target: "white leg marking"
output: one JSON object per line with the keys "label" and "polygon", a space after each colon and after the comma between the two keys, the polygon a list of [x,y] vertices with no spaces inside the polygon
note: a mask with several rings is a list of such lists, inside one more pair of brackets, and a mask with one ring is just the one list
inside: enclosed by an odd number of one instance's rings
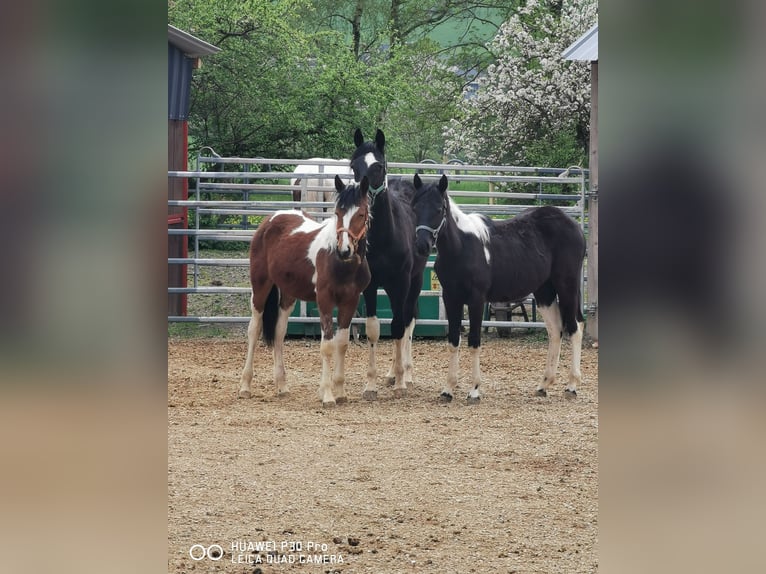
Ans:
{"label": "white leg marking", "polygon": [[393,363],[394,367],[395,382],[394,387],[394,396],[397,398],[403,397],[406,393],[406,386],[404,380],[403,358],[402,358],[404,343],[404,336],[402,339],[394,340],[394,359]]}
{"label": "white leg marking", "polygon": [[345,355],[348,347],[350,329],[339,329],[334,337],[335,353],[335,366],[333,378],[333,392],[336,402],[343,402],[346,400],[344,387],[345,379]]}
{"label": "white leg marking", "polygon": [[253,375],[253,361],[255,348],[261,335],[262,325],[262,313],[259,313],[253,308],[251,299],[251,310],[252,314],[248,328],[248,344],[246,362],[242,373],[239,394],[240,398],[250,398],[251,394],[251,383]]}
{"label": "white leg marking", "polygon": [[377,393],[377,379],[376,356],[376,350],[380,334],[380,323],[376,316],[366,317],[366,331],[369,347],[369,360],[367,374],[367,381],[363,393],[364,398],[370,399],[374,399]]}
{"label": "white leg marking", "polygon": [[579,322],[577,324],[577,331],[570,336],[571,349],[572,355],[572,361],[570,371],[568,384],[565,390],[576,392],[577,387],[582,381],[582,376],[580,368],[581,362],[581,353],[583,333],[584,328],[583,323]]}
{"label": "white leg marking", "polygon": [[287,309],[280,308],[275,331],[275,337],[273,350],[274,364],[274,379],[277,393],[281,395],[287,392],[286,379],[286,374],[283,355],[284,351],[284,340],[287,330],[288,318],[294,305]]}
{"label": "white leg marking", "polygon": [[331,364],[333,357],[335,345],[334,339],[325,339],[323,334],[320,348],[322,363],[322,372],[319,387],[319,396],[324,406],[335,406],[335,400],[332,391],[331,368]]}
{"label": "white leg marking", "polygon": [[460,340],[459,338],[457,347],[449,344],[449,353],[450,351],[448,369],[447,384],[442,394],[447,394],[453,397],[457,386],[459,363],[459,352]]}
{"label": "white leg marking", "polygon": [[474,399],[480,399],[479,387],[481,383],[480,356],[480,347],[478,348],[470,348],[469,350],[471,358],[471,376],[470,383],[471,387],[468,394],[469,400]]}
{"label": "white leg marking", "polygon": [[412,387],[414,378],[413,374],[412,339],[415,326],[415,320],[414,317],[405,330],[404,339],[403,357],[404,381],[406,387]]}
{"label": "white leg marking", "polygon": [[537,390],[547,391],[548,387],[555,381],[560,354],[561,344],[561,335],[563,327],[558,303],[555,300],[549,307],[543,306],[538,307],[546,325],[549,341],[545,371],[544,372],[543,381],[538,385]]}

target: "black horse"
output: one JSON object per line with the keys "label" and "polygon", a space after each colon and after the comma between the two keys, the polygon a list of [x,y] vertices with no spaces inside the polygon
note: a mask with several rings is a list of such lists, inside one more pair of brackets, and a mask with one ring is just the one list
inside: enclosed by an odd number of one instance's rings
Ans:
{"label": "black horse", "polygon": [[359,183],[365,175],[369,181],[370,226],[367,237],[367,257],[371,274],[371,281],[363,293],[366,312],[366,332],[369,343],[369,364],[363,398],[374,401],[377,397],[376,346],[380,336],[380,325],[377,316],[377,289],[382,286],[389,298],[392,312],[391,335],[394,340],[393,361],[387,375],[387,383],[394,382],[394,397],[405,396],[407,386],[412,384],[412,333],[414,329],[417,303],[428,253],[419,254],[415,252],[415,217],[411,203],[415,192],[412,184],[401,179],[388,178],[384,152],[385,134],[378,128],[374,141],[365,142],[362,131],[357,129],[354,135],[355,150],[350,161],[355,180]]}
{"label": "black horse", "polygon": [[442,296],[449,324],[448,337],[451,352],[446,386],[441,395],[442,401],[451,401],[456,388],[458,375],[458,354],[463,306],[468,305],[469,323],[468,343],[472,359],[471,386],[468,396],[468,403],[478,402],[481,378],[479,351],[484,306],[487,301],[502,302],[521,300],[533,292],[546,326],[549,339],[546,369],[535,394],[547,397],[547,389],[555,379],[560,353],[561,341],[564,330],[570,337],[572,349],[572,363],[565,394],[567,398],[575,398],[577,385],[581,382],[580,361],[584,318],[580,303],[580,287],[582,267],[585,254],[585,240],[581,228],[559,208],[549,206],[530,208],[510,220],[494,221],[482,215],[463,213],[447,195],[448,179],[443,175],[438,183],[424,184],[416,174],[413,182],[415,188],[414,209],[417,217],[416,248],[421,257],[427,255],[435,244],[437,251],[435,270],[442,287]]}

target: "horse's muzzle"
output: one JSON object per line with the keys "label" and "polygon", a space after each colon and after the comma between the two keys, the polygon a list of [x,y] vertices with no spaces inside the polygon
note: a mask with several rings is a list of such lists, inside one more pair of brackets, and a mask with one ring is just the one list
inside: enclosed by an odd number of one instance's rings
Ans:
{"label": "horse's muzzle", "polygon": [[355,252],[355,251],[349,248],[344,250],[339,249],[335,250],[340,260],[344,261],[348,261],[351,260]]}
{"label": "horse's muzzle", "polygon": [[418,231],[416,236],[415,245],[416,251],[419,256],[425,256],[429,255],[432,249],[433,245],[433,239],[431,234],[424,230]]}

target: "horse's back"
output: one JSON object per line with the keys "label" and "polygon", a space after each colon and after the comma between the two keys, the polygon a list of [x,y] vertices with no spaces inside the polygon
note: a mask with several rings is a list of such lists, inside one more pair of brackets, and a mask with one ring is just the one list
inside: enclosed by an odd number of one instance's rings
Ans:
{"label": "horse's back", "polygon": [[516,239],[522,243],[527,243],[536,249],[564,250],[576,253],[581,252],[583,257],[585,252],[585,239],[581,228],[574,220],[559,208],[552,206],[543,206],[539,207],[533,207],[523,211],[515,217],[501,222],[493,222],[494,233],[504,237]]}
{"label": "horse's back", "polygon": [[[291,179],[291,185],[296,187],[296,192],[299,198],[293,197],[305,202],[331,202],[335,191],[333,178],[312,178],[310,175],[322,173],[326,174],[339,175],[345,184],[350,184],[353,180],[353,175],[349,165],[344,165],[333,163],[328,163],[327,165],[309,164],[301,164],[296,166],[293,172],[295,174],[304,174],[300,177],[295,177]],[[307,186],[316,187],[325,187],[328,189],[324,191],[307,190],[305,197],[300,196],[301,189],[299,185],[304,179]],[[323,158],[310,158],[310,161],[316,161],[337,162],[342,160]],[[319,210],[319,208],[309,208],[313,211]]]}
{"label": "horse's back", "polygon": [[556,207],[544,206],[527,209],[511,219],[492,222],[490,234],[491,276],[490,300],[497,301],[515,300],[535,291],[546,282],[556,277],[578,275],[585,255],[585,243],[582,231],[574,220]]}
{"label": "horse's back", "polygon": [[313,245],[328,222],[320,223],[301,211],[295,210],[283,210],[274,213],[260,225],[251,242],[250,253],[250,269],[251,283],[254,287],[263,282],[274,283],[285,293],[295,298],[310,301],[315,299],[315,287],[312,280],[315,270],[310,251]]}
{"label": "horse's back", "polygon": [[390,176],[388,184],[389,186],[389,191],[398,201],[403,202],[408,205],[411,205],[415,195],[415,189],[412,182],[402,177]]}

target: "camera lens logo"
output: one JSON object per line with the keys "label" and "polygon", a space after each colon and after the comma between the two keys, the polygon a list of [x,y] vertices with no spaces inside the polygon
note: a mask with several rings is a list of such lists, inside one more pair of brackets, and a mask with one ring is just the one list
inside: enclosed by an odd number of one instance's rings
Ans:
{"label": "camera lens logo", "polygon": [[189,550],[189,554],[192,560],[199,561],[209,557],[210,560],[217,561],[223,557],[223,550],[221,546],[217,544],[213,544],[206,548],[200,544],[193,544]]}

